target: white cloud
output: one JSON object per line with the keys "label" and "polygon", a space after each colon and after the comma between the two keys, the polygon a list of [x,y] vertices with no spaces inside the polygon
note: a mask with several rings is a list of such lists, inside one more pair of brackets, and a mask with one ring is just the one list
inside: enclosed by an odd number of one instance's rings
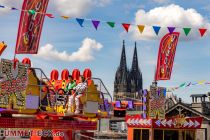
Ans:
{"label": "white cloud", "polygon": [[84,15],[88,13],[93,7],[102,7],[110,3],[112,1],[110,0],[53,0],[54,4],[56,11],[57,11],[61,14],[67,16],[71,16],[75,17]]}
{"label": "white cloud", "polygon": [[46,44],[46,45],[40,48],[38,54],[34,56],[36,56],[45,59],[52,60],[69,61],[83,61],[81,62],[89,61],[94,59],[93,53],[94,51],[98,51],[102,48],[103,48],[102,44],[99,43],[94,40],[89,38],[85,38],[82,43],[82,45],[77,51],[70,54],[69,54],[65,51],[60,52],[50,44]]}
{"label": "white cloud", "polygon": [[192,28],[191,32],[190,33],[186,38],[182,28],[176,28],[175,32],[176,31],[177,31],[181,33],[181,38],[184,39],[195,39],[199,37],[199,35],[198,28],[203,27],[209,28],[210,24],[207,19],[206,19],[199,13],[194,9],[185,9],[179,6],[180,5],[171,4],[171,5],[160,7],[154,8],[147,12],[141,9],[136,12],[135,17],[135,24],[142,24],[146,25],[145,29],[143,33],[144,34],[140,34],[137,28],[131,28],[133,38],[139,40],[143,39],[144,40],[153,39],[157,38],[151,26],[157,25],[162,27],[161,29],[158,37],[160,38],[169,31],[167,29],[168,26],[183,27],[188,27]]}

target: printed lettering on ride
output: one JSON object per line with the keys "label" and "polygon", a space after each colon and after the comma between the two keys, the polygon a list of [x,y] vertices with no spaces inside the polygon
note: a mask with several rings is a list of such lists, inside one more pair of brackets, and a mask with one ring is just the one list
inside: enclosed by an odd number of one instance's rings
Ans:
{"label": "printed lettering on ride", "polygon": [[178,44],[179,33],[175,32],[170,34],[168,34],[163,37],[161,41],[158,55],[157,68],[156,75],[155,79],[158,80],[168,80],[170,79],[173,66],[174,59],[176,50],[177,42]]}
{"label": "printed lettering on ride", "polygon": [[45,16],[44,14],[46,11],[49,0],[32,0],[34,1],[28,0],[24,0],[23,7],[22,5],[22,10],[19,25],[18,35],[17,38],[15,54],[25,54],[27,53],[32,54],[36,54],[38,50],[39,42],[41,34],[43,24]]}
{"label": "printed lettering on ride", "polygon": [[9,128],[11,129],[6,129],[0,128],[0,136],[9,137],[17,137],[32,136],[48,137],[64,137],[64,132],[60,131],[46,130],[38,130],[22,129],[16,129],[12,128],[14,129]]}

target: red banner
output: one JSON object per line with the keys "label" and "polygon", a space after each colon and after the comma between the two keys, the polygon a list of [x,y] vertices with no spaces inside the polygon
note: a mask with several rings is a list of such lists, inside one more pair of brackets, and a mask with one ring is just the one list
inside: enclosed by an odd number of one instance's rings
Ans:
{"label": "red banner", "polygon": [[176,47],[178,42],[179,37],[179,33],[178,32],[174,32],[172,33],[166,34],[162,39],[160,43],[160,46],[158,56],[157,66],[155,80],[168,80],[170,79],[173,66],[173,63],[176,51]]}
{"label": "red banner", "polygon": [[[18,34],[17,38],[15,54],[37,54],[38,50],[39,43],[42,29],[44,21],[45,15],[42,13],[45,13],[47,9],[47,7],[49,0],[24,0],[22,8],[21,16],[20,18]],[[27,12],[30,10],[34,10],[36,12]]]}

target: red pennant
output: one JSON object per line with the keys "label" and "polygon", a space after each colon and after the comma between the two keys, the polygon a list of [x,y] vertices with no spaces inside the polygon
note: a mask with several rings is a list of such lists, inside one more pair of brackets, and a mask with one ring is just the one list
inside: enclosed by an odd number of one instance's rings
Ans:
{"label": "red pennant", "polygon": [[122,25],[127,32],[128,32],[130,25],[131,24],[122,23]]}
{"label": "red pennant", "polygon": [[50,14],[46,13],[45,15],[50,18],[54,18],[53,14]]}
{"label": "red pennant", "polygon": [[202,38],[203,36],[207,30],[208,29],[200,28],[199,31]]}

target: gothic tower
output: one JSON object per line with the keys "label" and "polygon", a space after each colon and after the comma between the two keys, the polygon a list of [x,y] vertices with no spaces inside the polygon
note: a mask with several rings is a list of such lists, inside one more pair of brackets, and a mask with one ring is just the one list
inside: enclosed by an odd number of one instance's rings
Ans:
{"label": "gothic tower", "polygon": [[129,72],[127,68],[125,49],[125,43],[123,40],[123,44],[121,56],[120,65],[117,70],[116,72],[114,84],[114,100],[128,100],[137,99],[137,93],[141,91],[143,89],[142,84],[142,74],[138,64],[138,57],[137,53],[136,42],[135,45],[133,57],[132,66]]}
{"label": "gothic tower", "polygon": [[114,100],[123,100],[125,96],[126,96],[129,91],[128,86],[129,86],[129,82],[128,77],[129,79],[129,73],[127,67],[126,59],[125,48],[125,43],[123,40],[123,44],[121,56],[120,65],[117,70],[116,72],[114,86]]}
{"label": "gothic tower", "polygon": [[134,98],[136,98],[135,94],[139,92],[143,89],[142,85],[143,83],[141,82],[143,82],[142,78],[142,74],[138,64],[138,57],[137,52],[136,41],[135,43],[134,53],[133,56],[132,65],[129,76],[130,78],[129,77],[130,81],[130,90],[131,94],[134,94]]}

